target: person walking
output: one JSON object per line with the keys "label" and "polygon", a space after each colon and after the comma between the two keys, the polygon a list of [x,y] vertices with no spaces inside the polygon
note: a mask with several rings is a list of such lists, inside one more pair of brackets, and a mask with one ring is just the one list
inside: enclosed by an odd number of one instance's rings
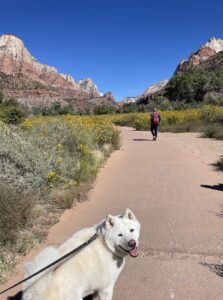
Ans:
{"label": "person walking", "polygon": [[157,138],[158,128],[158,126],[161,120],[161,118],[155,107],[153,110],[153,113],[151,113],[151,132],[153,136],[153,137],[154,142]]}

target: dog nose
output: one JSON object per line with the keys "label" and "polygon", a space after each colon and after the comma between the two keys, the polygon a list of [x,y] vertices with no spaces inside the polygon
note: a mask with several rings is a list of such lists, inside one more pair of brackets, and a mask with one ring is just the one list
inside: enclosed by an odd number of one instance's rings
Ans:
{"label": "dog nose", "polygon": [[132,240],[129,241],[128,244],[129,247],[134,248],[136,247],[136,241],[132,239]]}

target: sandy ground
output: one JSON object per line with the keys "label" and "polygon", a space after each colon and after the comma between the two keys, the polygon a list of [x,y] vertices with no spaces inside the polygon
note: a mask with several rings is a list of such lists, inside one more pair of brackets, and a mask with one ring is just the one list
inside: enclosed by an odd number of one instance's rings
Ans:
{"label": "sandy ground", "polygon": [[[127,207],[132,208],[142,225],[142,231],[140,239],[141,253],[138,259],[128,258],[125,268],[116,284],[113,299],[122,300],[132,299],[165,300],[169,299],[190,300],[206,299],[210,300],[221,299],[223,294],[223,279],[221,274],[223,259],[223,239],[222,232],[223,220],[221,216],[223,201],[223,173],[215,171],[212,165],[223,153],[223,142],[199,138],[197,134],[186,133],[182,134],[164,133],[159,135],[158,141],[152,142],[149,132],[137,132],[130,128],[122,128],[123,138],[123,147],[112,154],[107,163],[98,176],[94,189],[90,192],[89,201],[65,212],[61,217],[60,222],[51,228],[46,244],[58,245],[68,238],[72,233],[81,228],[93,225],[105,217],[108,213],[115,214],[121,213]],[[20,264],[15,271],[15,276],[2,289],[22,278],[22,268]],[[41,248],[38,248],[27,256],[24,261],[31,259]],[[6,295],[13,295],[18,289]],[[6,296],[0,298],[6,299]]]}
{"label": "sandy ground", "polygon": [[222,155],[223,157],[223,142],[219,140],[202,138],[200,133],[183,133],[177,134],[169,133],[165,133],[165,137],[167,138],[174,143],[178,144],[177,145],[186,149],[192,154],[202,161],[207,164],[212,164],[216,162]]}

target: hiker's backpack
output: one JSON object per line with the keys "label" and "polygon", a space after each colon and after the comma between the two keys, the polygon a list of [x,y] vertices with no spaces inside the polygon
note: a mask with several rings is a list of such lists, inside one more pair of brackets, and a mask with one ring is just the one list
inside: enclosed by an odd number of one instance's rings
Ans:
{"label": "hiker's backpack", "polygon": [[152,118],[153,116],[153,124],[158,125],[160,121],[160,120],[159,116],[157,112],[154,112]]}

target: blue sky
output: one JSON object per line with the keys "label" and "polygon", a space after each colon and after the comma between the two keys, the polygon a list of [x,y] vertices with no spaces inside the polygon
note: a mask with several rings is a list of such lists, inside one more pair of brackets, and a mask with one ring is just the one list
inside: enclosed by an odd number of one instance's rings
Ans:
{"label": "blue sky", "polygon": [[53,0],[0,0],[1,17],[0,22],[0,33],[14,33],[22,39],[32,55],[42,63],[55,66],[59,72],[71,74],[77,80],[88,77],[92,78],[102,92],[111,91],[119,102],[124,96],[133,96],[141,94],[149,85],[163,79],[167,79],[171,76],[180,60],[188,57],[189,54],[213,36],[223,38],[223,23],[222,19],[223,1],[217,0],[208,1],[194,0],[155,0],[151,1],[141,0]]}

